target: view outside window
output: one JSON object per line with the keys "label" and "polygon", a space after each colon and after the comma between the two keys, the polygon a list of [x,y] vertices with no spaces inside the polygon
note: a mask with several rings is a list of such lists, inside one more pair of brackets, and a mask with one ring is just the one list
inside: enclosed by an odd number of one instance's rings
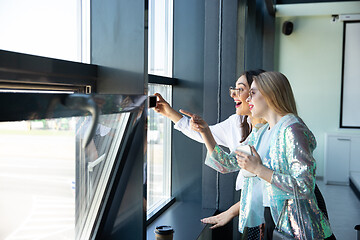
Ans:
{"label": "view outside window", "polygon": [[[148,109],[148,128],[147,137],[148,141],[147,154],[147,218],[149,218],[154,214],[165,204],[170,200],[171,196],[171,121],[156,112],[152,109]],[[173,58],[173,0],[149,0],[148,31],[148,58],[149,74],[172,78]],[[172,99],[172,85],[150,84],[148,94],[152,95],[159,92],[171,105]]]}
{"label": "view outside window", "polygon": [[149,0],[149,9],[148,22],[149,30],[148,35],[149,57],[148,62],[149,70],[149,74],[158,75],[168,77],[172,77],[173,49],[173,0]]}
{"label": "view outside window", "polygon": [[0,239],[12,240],[19,239],[75,239],[75,119],[59,119],[48,121],[44,120],[13,122],[0,122],[0,196]]}
{"label": "view outside window", "polygon": [[89,63],[89,13],[89,0],[14,0],[0,0],[0,49],[4,50],[54,58],[79,62]]}
{"label": "view outside window", "polygon": [[[160,207],[170,199],[171,195],[171,121],[160,114],[156,113],[153,109],[148,109],[148,125],[147,138],[148,142],[147,155],[147,213],[149,217],[155,213],[158,209]],[[172,89],[171,86],[155,84],[151,84],[149,87],[149,94],[152,95],[156,92],[160,94],[171,103],[171,93]]]}
{"label": "view outside window", "polygon": [[0,196],[0,239],[12,240],[21,239],[25,240],[42,239],[62,239],[66,240],[81,239],[90,239],[90,235],[95,222],[118,151],[128,124],[130,113],[124,113],[100,115],[94,136],[85,148],[84,142],[90,127],[91,117],[79,117],[33,120],[13,122],[0,122]]}

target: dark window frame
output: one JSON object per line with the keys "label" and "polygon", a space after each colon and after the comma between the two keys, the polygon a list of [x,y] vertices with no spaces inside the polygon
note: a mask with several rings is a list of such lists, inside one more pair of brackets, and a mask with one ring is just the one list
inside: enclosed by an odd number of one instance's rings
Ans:
{"label": "dark window frame", "polygon": [[97,65],[74,62],[63,60],[20,53],[2,50],[0,50],[0,88],[5,89],[39,90],[75,91],[73,92],[86,93],[96,92],[97,71],[98,67]]}
{"label": "dark window frame", "polygon": [[360,21],[345,21],[343,24],[343,36],[342,55],[342,68],[341,85],[340,104],[340,113],[339,128],[342,129],[360,129],[360,126],[348,126],[343,124],[343,119],[344,101],[343,101],[345,93],[344,92],[344,88],[345,80],[344,76],[345,62],[345,57],[346,31],[346,26],[347,24],[356,23],[360,23]]}
{"label": "dark window frame", "polygon": [[178,84],[178,79],[174,78],[164,77],[165,76],[155,75],[149,74],[148,77],[148,83],[154,84],[158,84],[169,85],[174,86]]}
{"label": "dark window frame", "polygon": [[[178,79],[174,78],[167,77],[158,75],[148,74],[148,84],[160,84],[165,85],[174,86],[178,85]],[[150,218],[146,220],[146,226],[148,226],[158,217],[165,211],[173,204],[176,202],[176,198],[172,196],[172,189],[170,189],[171,195],[168,201],[166,201],[164,205],[159,208],[158,211],[153,214]],[[173,131],[173,126],[171,129],[171,135]],[[172,161],[172,160],[173,159],[169,160]]]}

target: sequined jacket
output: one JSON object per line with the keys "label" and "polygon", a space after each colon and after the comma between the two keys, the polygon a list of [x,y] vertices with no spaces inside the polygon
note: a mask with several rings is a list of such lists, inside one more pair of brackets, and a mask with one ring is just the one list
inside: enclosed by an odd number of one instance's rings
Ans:
{"label": "sequined jacket", "polygon": [[[265,182],[264,185],[270,198],[270,209],[274,222],[277,223],[281,212],[284,206],[284,213],[279,222],[279,226],[281,230],[299,239],[301,234],[300,229],[304,229],[307,239],[324,239],[331,236],[332,232],[328,220],[320,210],[317,205],[316,199],[314,194],[316,162],[313,156],[313,151],[316,146],[316,141],[314,136],[300,118],[292,114],[288,114],[280,119],[280,120],[274,127],[269,149],[268,153],[262,160],[264,165],[274,171],[272,178],[271,183]],[[247,224],[248,218],[254,211],[263,211],[263,207],[259,210],[254,208],[252,199],[253,195],[252,191],[254,183],[260,180],[256,177],[246,179],[240,201],[239,224],[239,231],[241,232]],[[225,169],[229,168],[232,169],[238,168],[236,160],[232,154],[226,156],[220,147],[216,146],[212,154],[207,156],[206,164],[214,168]],[[249,139],[249,145],[253,145],[257,150],[261,142],[261,138],[263,134],[268,127],[267,123],[258,131],[250,134]],[[294,187],[296,183],[300,207],[298,210],[294,200]],[[298,217],[303,218],[304,228],[299,227]]]}

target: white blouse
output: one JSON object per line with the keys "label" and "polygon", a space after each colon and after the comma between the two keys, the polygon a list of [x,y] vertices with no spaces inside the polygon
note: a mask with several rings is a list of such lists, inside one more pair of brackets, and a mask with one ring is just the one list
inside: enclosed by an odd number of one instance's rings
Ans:
{"label": "white blouse", "polygon": [[[244,116],[235,114],[234,114],[225,120],[217,124],[210,126],[209,127],[212,133],[217,144],[221,146],[227,147],[231,152],[235,151],[237,146],[239,146],[242,138],[242,133],[240,127],[240,122]],[[174,126],[175,129],[180,131],[187,136],[192,139],[201,143],[204,143],[200,133],[195,131],[191,129],[190,124],[190,118],[183,116]],[[238,190],[242,189],[243,183],[243,179],[244,179],[243,175],[239,173],[237,177],[235,189]],[[249,125],[250,124],[250,119],[248,118]]]}

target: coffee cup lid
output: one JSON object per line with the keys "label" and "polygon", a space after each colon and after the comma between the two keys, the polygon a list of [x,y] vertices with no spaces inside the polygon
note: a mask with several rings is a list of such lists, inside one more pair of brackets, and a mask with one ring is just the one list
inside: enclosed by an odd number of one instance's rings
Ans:
{"label": "coffee cup lid", "polygon": [[161,226],[157,226],[155,230],[155,233],[162,235],[169,234],[174,232],[173,228],[170,226],[163,225]]}

